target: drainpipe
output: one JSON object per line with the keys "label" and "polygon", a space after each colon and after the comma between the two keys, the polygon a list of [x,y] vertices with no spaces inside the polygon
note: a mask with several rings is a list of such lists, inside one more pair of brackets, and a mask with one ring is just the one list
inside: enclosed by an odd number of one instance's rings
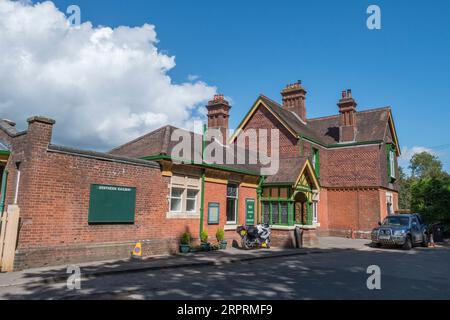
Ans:
{"label": "drainpipe", "polygon": [[[204,200],[205,180],[205,169],[202,169],[201,188],[201,195],[200,216],[200,237],[201,239],[201,234],[203,230],[204,218]],[[204,156],[206,145],[206,125],[203,126],[202,145],[202,165],[204,162]]]}
{"label": "drainpipe", "polygon": [[263,176],[261,177],[260,178],[259,183],[256,191],[257,193],[257,205],[258,219],[257,223],[260,224],[262,223],[262,219],[261,204],[262,186],[265,180],[265,177]]}
{"label": "drainpipe", "polygon": [[17,162],[16,164],[17,172],[17,176],[16,187],[15,192],[14,205],[17,205],[18,200],[19,188],[21,175],[20,166],[20,162]]}

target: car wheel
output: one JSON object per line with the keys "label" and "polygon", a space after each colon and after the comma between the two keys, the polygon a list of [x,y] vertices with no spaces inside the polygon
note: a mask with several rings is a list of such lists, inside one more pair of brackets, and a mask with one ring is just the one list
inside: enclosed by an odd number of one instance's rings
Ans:
{"label": "car wheel", "polygon": [[425,232],[423,235],[422,244],[421,242],[422,247],[428,247],[428,236]]}
{"label": "car wheel", "polygon": [[411,250],[412,248],[412,243],[411,236],[407,236],[406,240],[403,246],[401,247],[405,250]]}

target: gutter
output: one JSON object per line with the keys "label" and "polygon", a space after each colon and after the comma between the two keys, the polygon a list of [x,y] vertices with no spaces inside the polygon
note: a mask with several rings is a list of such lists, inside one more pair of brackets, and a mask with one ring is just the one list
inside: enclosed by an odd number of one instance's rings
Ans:
{"label": "gutter", "polygon": [[265,180],[265,178],[263,175],[259,180],[258,186],[256,190],[257,194],[257,213],[258,211],[257,223],[260,224],[262,223],[262,219],[261,204],[261,198],[263,189],[263,185]]}
{"label": "gutter", "polygon": [[260,176],[260,173],[245,170],[241,169],[235,169],[218,165],[205,163],[203,162],[201,163],[190,160],[188,160],[180,158],[168,156],[169,155],[159,154],[161,155],[153,156],[148,156],[139,158],[139,159],[144,160],[152,161],[163,160],[169,160],[171,161],[176,160],[181,163],[200,166],[206,168],[219,170],[248,175],[255,176]]}
{"label": "gutter", "polygon": [[381,140],[368,141],[356,142],[337,144],[324,144],[320,142],[315,139],[299,134],[298,138],[300,139],[304,139],[316,144],[327,149],[331,149],[348,147],[357,146],[370,145],[381,144],[385,142]]}

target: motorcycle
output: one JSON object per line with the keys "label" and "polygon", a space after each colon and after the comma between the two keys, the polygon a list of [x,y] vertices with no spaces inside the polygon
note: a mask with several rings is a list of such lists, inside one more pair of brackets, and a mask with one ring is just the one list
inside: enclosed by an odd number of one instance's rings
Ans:
{"label": "motorcycle", "polygon": [[253,248],[259,247],[266,248],[270,248],[270,238],[271,230],[269,224],[263,224],[265,225],[249,226],[245,225],[238,227],[236,231],[241,237],[241,244],[243,248],[247,250]]}

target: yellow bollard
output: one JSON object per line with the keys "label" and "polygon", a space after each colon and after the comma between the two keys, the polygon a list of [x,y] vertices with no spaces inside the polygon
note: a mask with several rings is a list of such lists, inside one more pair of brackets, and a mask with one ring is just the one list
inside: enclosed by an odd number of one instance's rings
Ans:
{"label": "yellow bollard", "polygon": [[132,254],[132,258],[135,259],[141,260],[142,258],[142,245],[140,240],[135,246],[133,251]]}

